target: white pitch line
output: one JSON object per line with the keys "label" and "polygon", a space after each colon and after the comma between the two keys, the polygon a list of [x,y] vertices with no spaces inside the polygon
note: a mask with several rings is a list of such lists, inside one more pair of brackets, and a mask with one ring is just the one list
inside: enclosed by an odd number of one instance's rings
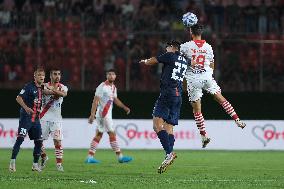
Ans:
{"label": "white pitch line", "polygon": [[227,179],[219,180],[221,179],[215,180],[211,179],[205,180],[206,179],[201,180],[197,179],[191,179],[187,180],[182,180],[180,181],[191,182],[275,182],[278,180],[270,180],[266,179],[268,180],[263,179],[253,180],[239,180],[231,179]]}

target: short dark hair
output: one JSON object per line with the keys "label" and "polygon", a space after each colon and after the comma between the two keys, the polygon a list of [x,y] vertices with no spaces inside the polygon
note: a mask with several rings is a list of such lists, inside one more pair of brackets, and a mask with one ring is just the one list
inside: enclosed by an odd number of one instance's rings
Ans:
{"label": "short dark hair", "polygon": [[204,26],[203,25],[198,23],[199,24],[196,24],[192,26],[191,27],[191,31],[193,35],[198,36],[202,35],[202,34],[204,30]]}
{"label": "short dark hair", "polygon": [[34,73],[34,75],[39,72],[44,72],[45,74],[45,71],[43,67],[36,67]]}
{"label": "short dark hair", "polygon": [[178,49],[179,51],[181,43],[180,42],[176,40],[172,40],[172,41],[167,42],[167,46],[172,46]]}
{"label": "short dark hair", "polygon": [[52,67],[49,72],[51,75],[53,71],[60,71],[61,73],[61,69],[60,69],[56,67]]}
{"label": "short dark hair", "polygon": [[116,73],[116,70],[113,68],[109,69],[105,72],[107,73],[112,72]]}

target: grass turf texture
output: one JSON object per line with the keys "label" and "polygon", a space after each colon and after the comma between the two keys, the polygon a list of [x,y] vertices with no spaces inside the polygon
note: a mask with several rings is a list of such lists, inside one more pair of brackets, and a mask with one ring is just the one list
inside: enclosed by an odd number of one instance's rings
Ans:
{"label": "grass turf texture", "polygon": [[0,149],[0,189],[11,189],[16,188],[23,189],[27,188],[54,189],[69,189],[74,188],[78,189],[91,188],[122,188],[126,189],[135,188],[173,188],[177,189],[182,188],[228,188],[232,189],[237,188],[243,189],[262,188],[284,188],[284,151],[208,151],[204,150],[198,151],[176,151],[178,156],[176,160],[167,171],[161,175],[157,173],[157,169],[164,157],[162,150],[125,150],[124,154],[134,157],[134,161],[128,164],[119,164],[117,161],[113,152],[109,150],[98,150],[96,158],[102,161],[100,164],[85,164],[84,161],[88,150],[64,150],[64,166],[65,172],[57,172],[55,166],[54,150],[48,150],[49,161],[46,169],[40,173],[31,171],[32,159],[32,150],[22,149],[19,154],[16,164],[17,172],[11,174],[8,170],[9,159],[11,151],[8,149]]}

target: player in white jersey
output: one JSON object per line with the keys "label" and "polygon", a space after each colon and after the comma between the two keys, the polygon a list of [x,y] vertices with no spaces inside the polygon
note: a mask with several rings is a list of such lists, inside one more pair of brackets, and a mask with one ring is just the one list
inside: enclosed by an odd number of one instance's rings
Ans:
{"label": "player in white jersey", "polygon": [[96,134],[91,143],[87,158],[84,163],[97,163],[101,162],[94,158],[95,153],[98,145],[102,137],[104,132],[108,132],[110,145],[114,152],[116,153],[119,163],[124,163],[128,162],[132,160],[132,158],[127,156],[123,156],[116,139],[116,135],[113,127],[112,112],[113,103],[114,103],[121,108],[128,114],[130,113],[130,109],[126,106],[118,99],[117,94],[117,89],[114,84],[116,77],[115,70],[109,69],[106,74],[107,80],[99,85],[96,90],[92,105],[91,114],[88,121],[91,125],[96,118],[97,125]]}
{"label": "player in white jersey", "polygon": [[216,82],[213,77],[214,61],[214,56],[212,48],[206,41],[201,39],[201,36],[203,31],[203,27],[200,23],[195,25],[191,26],[191,35],[193,40],[182,44],[180,50],[187,58],[191,60],[191,65],[188,69],[185,77],[187,81],[187,88],[189,99],[193,108],[194,117],[198,128],[200,132],[202,140],[202,146],[204,149],[210,140],[205,130],[205,125],[203,116],[201,110],[201,98],[203,94],[202,91],[204,90],[212,95],[217,102],[221,105],[226,112],[228,114],[234,119],[237,126],[243,129],[247,125],[241,121],[231,104],[222,96],[220,88]]}
{"label": "player in white jersey", "polygon": [[[63,150],[61,141],[63,140],[62,125],[62,120],[61,109],[63,101],[63,98],[67,96],[68,88],[64,85],[60,83],[61,77],[61,71],[58,69],[52,69],[50,72],[50,82],[45,84],[45,87],[55,93],[55,95],[44,95],[43,99],[43,103],[42,110],[40,114],[40,119],[42,130],[43,140],[47,140],[50,135],[53,139],[55,148],[56,166],[58,171],[64,171],[62,164],[63,154]],[[43,144],[42,148],[41,159],[41,169],[44,168],[48,159]]]}

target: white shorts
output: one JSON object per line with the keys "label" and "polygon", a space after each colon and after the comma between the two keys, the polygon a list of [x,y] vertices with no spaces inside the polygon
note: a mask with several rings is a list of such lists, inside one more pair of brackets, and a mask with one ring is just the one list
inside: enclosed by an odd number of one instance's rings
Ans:
{"label": "white shorts", "polygon": [[112,118],[107,117],[101,118],[102,117],[97,117],[96,120],[97,124],[97,128],[99,132],[103,133],[104,132],[114,132],[113,123],[113,122]]}
{"label": "white shorts", "polygon": [[198,100],[203,96],[203,94],[202,90],[206,90],[209,93],[213,95],[221,92],[221,90],[217,83],[216,82],[213,77],[209,77],[205,78],[187,78],[187,89],[190,103]]}
{"label": "white shorts", "polygon": [[54,122],[42,120],[40,120],[41,125],[42,129],[42,132],[43,140],[47,140],[49,137],[50,134],[52,138],[56,140],[63,140],[62,126],[62,122]]}

